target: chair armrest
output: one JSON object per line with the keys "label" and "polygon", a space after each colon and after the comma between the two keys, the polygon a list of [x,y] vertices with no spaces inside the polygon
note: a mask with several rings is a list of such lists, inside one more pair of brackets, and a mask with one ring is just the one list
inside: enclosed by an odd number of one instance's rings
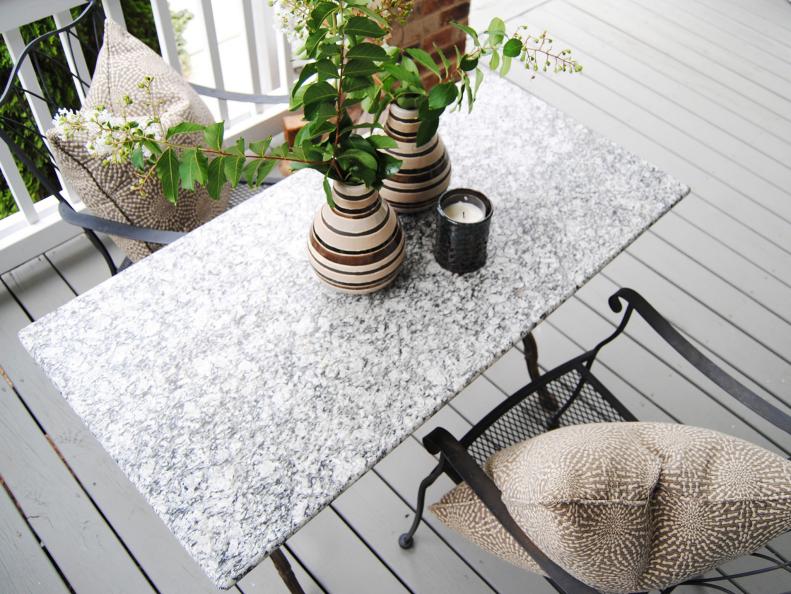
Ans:
{"label": "chair armrest", "polygon": [[638,293],[631,288],[621,288],[609,298],[609,305],[613,312],[618,313],[622,310],[622,300],[629,304],[624,318],[628,318],[631,309],[636,311],[664,340],[697,369],[737,400],[762,417],[787,433],[791,433],[791,416],[760,397],[728,374],[696,348]]}
{"label": "chair armrest", "polygon": [[291,98],[287,95],[267,95],[242,93],[207,87],[195,84],[191,84],[192,88],[200,95],[206,96],[223,100],[233,101],[256,104],[288,104]]}
{"label": "chair armrest", "polygon": [[73,225],[94,231],[148,243],[168,244],[184,236],[183,232],[168,231],[139,227],[102,218],[84,213],[78,213],[64,202],[59,202],[58,209],[63,220]]}
{"label": "chair armrest", "polygon": [[500,491],[491,479],[478,465],[459,442],[445,428],[437,428],[424,437],[423,442],[427,450],[433,454],[441,453],[453,470],[465,481],[503,526],[538,564],[545,573],[567,594],[599,594],[598,591],[584,584],[569,574],[545,555],[530,539],[511,516],[502,500]]}

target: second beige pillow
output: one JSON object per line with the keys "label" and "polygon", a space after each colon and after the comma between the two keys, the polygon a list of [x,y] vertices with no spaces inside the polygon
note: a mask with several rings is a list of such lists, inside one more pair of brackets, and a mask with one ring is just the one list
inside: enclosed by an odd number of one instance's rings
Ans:
{"label": "second beige pillow", "polygon": [[[791,528],[791,462],[750,443],[706,429],[663,423],[613,423],[581,425],[558,429],[498,452],[487,462],[486,469],[502,492],[503,500],[516,522],[548,556],[582,581],[604,592],[628,592],[661,589],[708,571],[729,560],[748,554]],[[537,566],[466,485],[462,482],[431,509],[445,523],[489,551],[525,569],[537,571]]]}

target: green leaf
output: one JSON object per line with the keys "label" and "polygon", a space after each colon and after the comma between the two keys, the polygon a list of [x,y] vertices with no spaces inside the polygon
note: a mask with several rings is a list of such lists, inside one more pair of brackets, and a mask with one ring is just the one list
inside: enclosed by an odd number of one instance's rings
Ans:
{"label": "green leaf", "polygon": [[245,157],[245,143],[243,139],[239,138],[234,145],[227,148],[226,151],[236,156]]}
{"label": "green leaf", "polygon": [[223,157],[214,158],[209,164],[208,169],[208,174],[206,188],[211,198],[218,200],[221,196],[222,190],[226,181],[223,165]]}
{"label": "green leaf", "polygon": [[332,194],[328,178],[325,174],[323,181],[323,187],[325,194],[326,200],[330,207],[335,207],[335,205]]}
{"label": "green leaf", "polygon": [[441,47],[434,43],[434,48],[437,52],[442,62],[445,72],[446,76],[449,76],[450,72],[450,67],[451,67],[450,63]]}
{"label": "green leaf", "polygon": [[182,187],[189,190],[193,190],[196,184],[201,185],[205,185],[208,175],[208,162],[206,157],[202,152],[195,148],[191,148],[184,150],[181,156],[181,162],[179,168],[179,173]]}
{"label": "green leaf", "polygon": [[368,141],[372,144],[378,149],[397,148],[398,144],[395,140],[388,136],[382,135],[373,135],[368,137]]}
{"label": "green leaf", "polygon": [[347,58],[351,60],[352,59],[358,58],[375,61],[382,61],[388,59],[388,54],[381,46],[368,42],[363,42],[354,47],[351,48],[347,54]]}
{"label": "green leaf", "polygon": [[422,146],[431,140],[434,136],[438,128],[439,122],[439,117],[424,117],[421,121],[417,134],[416,141],[416,146]]}
{"label": "green leaf", "polygon": [[367,17],[353,16],[348,21],[344,29],[345,34],[359,35],[370,38],[377,38],[382,37],[387,33],[377,23]]}
{"label": "green leaf", "polygon": [[401,64],[403,68],[419,79],[420,79],[421,75],[419,69],[417,65],[411,58],[407,56],[403,56],[401,60]]}
{"label": "green leaf", "polygon": [[363,59],[351,59],[346,64],[343,71],[345,76],[365,76],[370,75],[378,71],[379,67],[371,61]]}
{"label": "green leaf", "polygon": [[154,141],[146,139],[142,141],[142,145],[146,147],[154,156],[158,156],[162,154],[162,149],[158,143]]}
{"label": "green leaf", "polygon": [[441,79],[441,74],[439,68],[429,53],[422,49],[418,48],[408,48],[406,51],[415,61],[422,65],[433,73],[439,78]]}
{"label": "green leaf", "polygon": [[180,176],[179,175],[179,160],[176,154],[172,149],[168,148],[162,154],[157,161],[156,166],[156,173],[162,184],[163,192],[167,200],[173,204],[177,203]]}
{"label": "green leaf", "polygon": [[462,58],[460,65],[461,70],[466,72],[474,70],[478,66],[479,56],[471,57],[466,54]]}
{"label": "green leaf", "polygon": [[464,75],[463,80],[463,84],[465,89],[467,93],[468,113],[471,113],[473,108],[474,100],[475,99],[471,88],[470,80],[469,76]]}
{"label": "green leaf", "polygon": [[257,170],[257,175],[255,181],[255,185],[261,185],[277,163],[275,160],[264,160],[259,162],[259,166]]}
{"label": "green leaf", "polygon": [[320,50],[317,56],[317,59],[326,58],[332,58],[340,55],[340,46],[333,42],[334,43],[325,43],[320,46]]}
{"label": "green leaf", "polygon": [[489,66],[491,70],[497,70],[500,64],[500,57],[498,52],[494,51],[491,56],[490,63],[489,61]]}
{"label": "green leaf", "polygon": [[130,159],[134,167],[139,170],[143,170],[145,166],[145,158],[142,151],[142,147],[139,145],[135,147],[130,156]]}
{"label": "green leaf", "polygon": [[305,119],[313,121],[317,119],[331,117],[336,115],[336,107],[334,102],[322,102],[320,103],[315,103],[305,106],[304,113]]}
{"label": "green leaf", "polygon": [[224,136],[224,122],[221,121],[214,124],[207,126],[204,132],[204,137],[209,147],[216,150],[221,150]]}
{"label": "green leaf", "polygon": [[506,76],[509,71],[511,66],[512,58],[504,55],[501,67],[499,72],[500,76]]}
{"label": "green leaf", "polygon": [[379,14],[373,10],[369,9],[365,4],[367,4],[367,0],[356,7],[356,9],[363,13],[384,27],[387,27],[388,24],[386,19]]}
{"label": "green leaf", "polygon": [[506,43],[503,48],[503,56],[511,58],[519,56],[522,50],[523,45],[521,40],[517,38],[510,38]]}
{"label": "green leaf", "polygon": [[260,160],[252,160],[247,162],[243,169],[243,175],[246,180],[249,186],[253,186],[255,182],[257,170]]}
{"label": "green leaf", "polygon": [[464,24],[453,21],[451,21],[451,25],[464,32],[468,35],[472,37],[476,46],[480,45],[478,34],[474,29]]}
{"label": "green leaf", "polygon": [[458,92],[455,83],[448,82],[437,85],[430,90],[428,97],[428,105],[429,109],[441,109],[453,103],[457,96]]}
{"label": "green leaf", "polygon": [[318,103],[331,100],[334,101],[337,97],[338,91],[331,85],[324,81],[320,81],[313,84],[306,89],[303,99],[305,107]]}
{"label": "green leaf", "polygon": [[246,159],[242,156],[225,156],[223,159],[223,168],[226,179],[230,182],[232,187],[236,187],[241,177],[245,164]]}
{"label": "green leaf", "polygon": [[244,168],[243,174],[249,186],[257,186],[261,184],[276,164],[276,160],[252,160],[247,163]]}
{"label": "green leaf", "polygon": [[495,17],[491,21],[487,30],[489,37],[489,42],[494,46],[498,46],[504,40],[506,27],[504,22],[501,18]]}
{"label": "green leaf", "polygon": [[484,77],[483,71],[479,68],[476,68],[475,73],[474,91],[474,95],[477,96],[478,91],[483,81]]}
{"label": "green leaf", "polygon": [[352,160],[356,161],[366,168],[376,170],[378,166],[376,158],[366,151],[355,148],[351,148],[346,150],[338,156],[338,161],[345,161]]}
{"label": "green leaf", "polygon": [[169,128],[166,133],[166,139],[169,139],[173,136],[177,134],[187,133],[202,132],[206,129],[206,126],[190,122],[182,122],[178,124]]}
{"label": "green leaf", "polygon": [[348,76],[344,75],[344,79],[342,83],[343,91],[350,92],[359,91],[367,88],[373,85],[373,79],[369,76],[360,77],[354,76]]}
{"label": "green leaf", "polygon": [[384,156],[385,157],[382,164],[382,173],[381,177],[386,178],[391,176],[395,174],[400,170],[403,163],[402,161],[386,153]]}
{"label": "green leaf", "polygon": [[263,156],[270,145],[272,140],[272,136],[270,136],[262,140],[250,143],[249,147],[256,155]]}
{"label": "green leaf", "polygon": [[316,29],[320,28],[323,23],[329,15],[336,11],[339,7],[335,4],[330,2],[321,2],[311,13],[311,19],[313,27]]}
{"label": "green leaf", "polygon": [[310,62],[303,67],[297,80],[292,90],[291,95],[292,98],[296,97],[297,92],[308,79],[313,76],[317,73],[317,69],[316,62]]}
{"label": "green leaf", "polygon": [[414,73],[401,66],[390,63],[384,63],[381,68],[396,79],[396,80],[416,85],[421,85],[421,80],[419,74]]}
{"label": "green leaf", "polygon": [[328,29],[322,28],[309,35],[304,44],[304,53],[309,57],[313,57],[319,44],[324,40],[328,33]]}
{"label": "green leaf", "polygon": [[338,78],[339,76],[338,67],[328,58],[323,58],[314,63],[316,71],[322,80]]}

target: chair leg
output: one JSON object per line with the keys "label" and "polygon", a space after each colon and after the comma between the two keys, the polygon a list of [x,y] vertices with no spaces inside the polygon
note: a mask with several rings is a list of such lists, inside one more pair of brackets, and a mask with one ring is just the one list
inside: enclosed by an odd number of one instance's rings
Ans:
{"label": "chair leg", "polygon": [[270,556],[281,579],[291,594],[305,594],[294,573],[288,560],[285,556],[280,548],[278,548],[271,553]]}
{"label": "chair leg", "polygon": [[110,271],[111,276],[117,275],[118,270],[109,252],[106,247],[93,230],[83,230],[89,240],[99,252],[105,261]]}
{"label": "chair leg", "polygon": [[[523,338],[524,356],[526,364],[531,381],[535,381],[541,374],[538,365],[538,348],[533,334],[529,333]],[[549,411],[555,411],[559,408],[556,398],[545,388],[540,388],[538,391],[540,405]]]}
{"label": "chair leg", "polygon": [[421,522],[425,504],[425,494],[428,487],[431,486],[444,471],[444,463],[440,462],[429,475],[422,480],[419,486],[416,509],[412,525],[407,532],[400,535],[398,543],[402,549],[408,549],[412,547],[414,543],[413,537]]}

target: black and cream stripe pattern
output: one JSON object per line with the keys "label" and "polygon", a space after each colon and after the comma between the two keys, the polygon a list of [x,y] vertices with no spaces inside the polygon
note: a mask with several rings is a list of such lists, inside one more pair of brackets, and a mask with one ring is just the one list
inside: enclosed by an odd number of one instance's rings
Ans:
{"label": "black and cream stripe pattern", "polygon": [[450,181],[451,165],[447,152],[438,133],[427,143],[417,148],[415,141],[420,123],[417,110],[405,109],[394,104],[390,106],[385,126],[386,133],[398,143],[397,147],[386,151],[403,162],[400,170],[396,174],[385,180],[380,194],[398,213],[412,213],[422,211],[433,207],[441,194],[447,189]]}
{"label": "black and cream stripe pattern", "polygon": [[337,290],[349,293],[370,293],[389,285],[396,277],[404,260],[405,252],[405,238],[396,214],[388,204],[381,199],[378,191],[361,185],[351,186],[335,182],[332,190],[335,207],[323,204],[316,215],[309,236],[308,247],[311,264],[320,280]]}

